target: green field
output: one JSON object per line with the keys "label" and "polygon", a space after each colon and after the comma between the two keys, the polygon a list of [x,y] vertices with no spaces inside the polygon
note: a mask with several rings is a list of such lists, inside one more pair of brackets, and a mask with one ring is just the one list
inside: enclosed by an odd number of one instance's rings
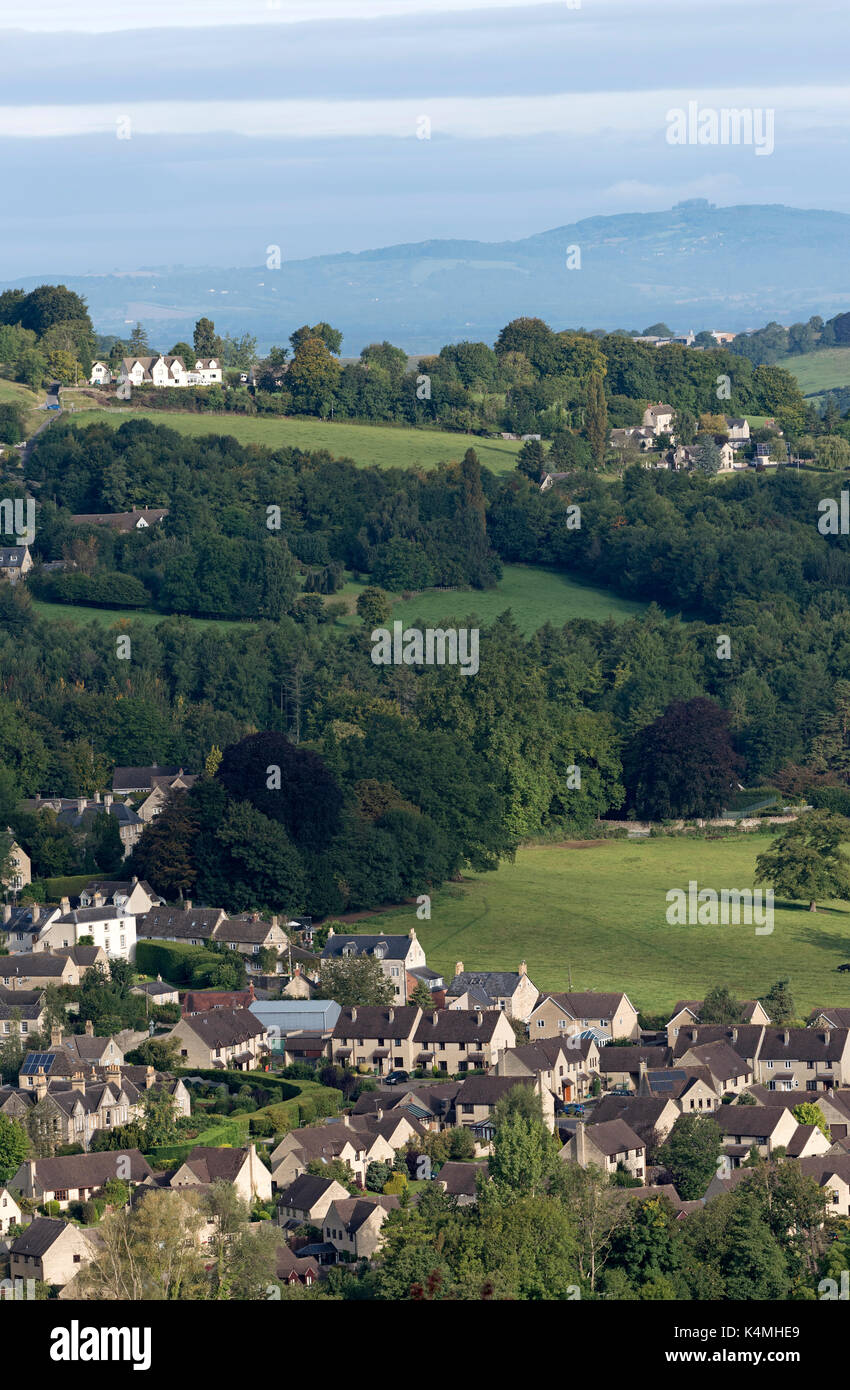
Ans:
{"label": "green field", "polygon": [[[147,610],[129,609],[111,609],[56,603],[33,599],[32,606],[39,617],[53,621],[64,620],[79,625],[94,621],[103,626],[110,627],[120,622],[135,621],[150,625],[165,621],[168,615]],[[226,629],[236,628],[246,625],[239,621],[197,618],[178,615],[193,626]]]}
{"label": "green field", "polygon": [[74,424],[81,427],[93,423],[107,423],[117,428],[129,418],[143,418],[190,435],[216,434],[235,437],[241,444],[259,444],[270,448],[295,447],[307,450],[328,450],[333,456],[350,458],[360,466],[433,468],[443,461],[460,460],[467,449],[473,446],[482,465],[498,474],[513,470],[521,443],[470,435],[400,427],[328,422],[306,418],[267,417],[150,410],[116,410],[79,410],[72,416]]}
{"label": "green field", "polygon": [[23,407],[27,414],[27,438],[49,417],[44,411],[38,411],[37,407],[44,402],[44,393],[34,393],[22,384],[10,381],[4,378],[0,378],[0,404],[14,404]]}
{"label": "green field", "polygon": [[433,895],[431,921],[418,921],[415,906],[380,914],[356,924],[355,930],[405,932],[414,926],[426,951],[429,967],[451,976],[459,959],[467,970],[515,970],[524,957],[532,982],[542,990],[567,991],[570,966],[573,990],[625,990],[635,1005],[648,1013],[665,1012],[680,998],[701,998],[713,983],[727,983],[742,999],[763,995],[776,980],[789,976],[800,1015],[820,1006],[850,1006],[850,981],[835,968],[850,959],[850,904],[832,904],[816,913],[777,901],[773,935],[756,936],[754,926],[671,926],[666,923],[667,892],[696,880],[699,887],[751,889],[756,856],[770,844],[768,837],[743,835],[716,841],[661,838],[638,841],[608,841],[581,848],[546,846],[521,848],[514,864],[503,864],[495,873],[474,875]]}
{"label": "green field", "polygon": [[[457,619],[459,623],[474,616],[479,625],[485,625],[509,608],[518,626],[528,635],[548,621],[559,627],[573,618],[588,618],[603,621],[610,617],[623,619],[646,611],[646,603],[621,598],[606,590],[581,583],[557,572],[529,566],[505,565],[502,582],[491,591],[468,590],[447,592],[430,589],[406,601],[399,597],[394,603],[392,618],[409,624],[420,620],[432,626],[444,619]],[[66,620],[80,625],[94,621],[108,628],[122,621],[136,621],[151,625],[164,621],[168,615],[147,610],[98,608],[33,600],[33,608],[40,617],[54,621]],[[328,597],[328,602],[346,598],[350,604],[350,613],[334,625],[344,628],[358,627],[360,622],[354,611],[357,596],[367,585],[352,581],[336,594]],[[186,618],[194,626],[230,629],[247,625],[235,620]]]}
{"label": "green field", "polygon": [[777,365],[790,371],[796,379],[804,395],[809,395],[840,387],[850,387],[850,347],[830,348],[797,356],[790,356],[779,361]]}
{"label": "green field", "polygon": [[[501,613],[510,608],[517,626],[528,636],[548,621],[559,627],[572,619],[583,618],[604,621],[608,618],[623,619],[644,612],[648,604],[619,597],[605,589],[582,583],[561,573],[538,567],[505,564],[501,582],[492,590],[442,591],[429,588],[409,599],[395,598],[391,620],[400,620],[408,624],[420,621],[431,626],[452,618],[459,623],[473,617],[482,626],[490,623]],[[328,600],[350,597],[353,602],[366,585],[351,583]],[[346,625],[356,625],[360,620],[353,616],[341,621]]]}

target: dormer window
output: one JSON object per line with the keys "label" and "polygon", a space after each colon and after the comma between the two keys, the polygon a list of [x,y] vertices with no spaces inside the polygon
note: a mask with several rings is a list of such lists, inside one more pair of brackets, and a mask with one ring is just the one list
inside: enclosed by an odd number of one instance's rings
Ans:
{"label": "dormer window", "polygon": [[382,959],[386,956],[387,948],[385,944],[381,943],[374,948],[374,956],[378,959]]}

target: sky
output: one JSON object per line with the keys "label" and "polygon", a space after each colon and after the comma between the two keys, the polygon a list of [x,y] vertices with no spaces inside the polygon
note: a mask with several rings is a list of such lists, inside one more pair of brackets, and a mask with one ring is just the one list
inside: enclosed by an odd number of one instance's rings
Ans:
{"label": "sky", "polygon": [[[840,0],[470,0],[149,0],[142,6],[82,6],[75,0],[0,0],[4,80],[0,98],[0,167],[4,196],[0,219],[0,283],[24,276],[131,270],[151,266],[254,266],[273,243],[287,259],[439,238],[497,241],[518,238],[599,214],[664,209],[685,198],[706,197],[717,204],[770,203],[850,211],[847,169],[850,105],[844,70],[850,45],[850,5]],[[752,147],[668,143],[669,113],[695,101],[700,111],[731,107],[775,112],[772,153],[760,158]]]}

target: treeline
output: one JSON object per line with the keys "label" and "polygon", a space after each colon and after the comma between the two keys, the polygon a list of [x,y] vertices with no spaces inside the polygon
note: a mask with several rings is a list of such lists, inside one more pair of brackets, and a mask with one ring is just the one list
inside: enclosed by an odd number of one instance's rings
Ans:
{"label": "treeline", "polygon": [[730,349],[733,353],[747,358],[755,364],[772,364],[787,356],[800,355],[832,347],[850,346],[850,312],[843,312],[826,321],[820,316],[812,316],[808,321],[796,323],[786,327],[773,320],[763,328],[752,333],[736,335]]}

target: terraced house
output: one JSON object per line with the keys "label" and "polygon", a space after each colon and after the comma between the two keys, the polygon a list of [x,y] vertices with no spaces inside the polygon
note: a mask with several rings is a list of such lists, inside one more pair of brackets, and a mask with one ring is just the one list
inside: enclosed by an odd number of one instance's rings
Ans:
{"label": "terraced house", "polygon": [[253,1070],[270,1050],[269,1032],[248,1008],[235,1009],[213,1009],[205,1013],[183,1017],[168,1036],[176,1041],[183,1065],[220,1069],[241,1070]]}
{"label": "terraced house", "polygon": [[638,1040],[640,1036],[638,1013],[624,993],[571,992],[541,995],[529,1018],[529,1035],[532,1040],[591,1030],[601,1038]]}

